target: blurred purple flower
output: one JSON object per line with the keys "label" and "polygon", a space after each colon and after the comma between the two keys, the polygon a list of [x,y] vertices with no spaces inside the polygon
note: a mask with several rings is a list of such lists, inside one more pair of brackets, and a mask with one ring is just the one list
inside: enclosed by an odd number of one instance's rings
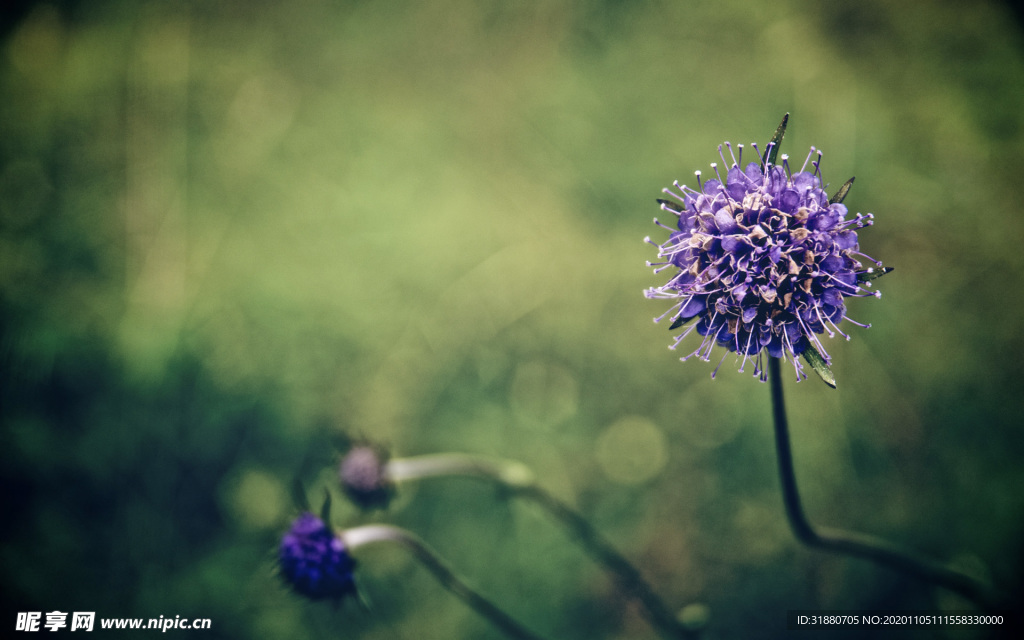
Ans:
{"label": "blurred purple flower", "polygon": [[[645,297],[671,299],[674,305],[654,322],[670,317],[673,329],[693,321],[673,342],[671,350],[693,331],[704,337],[697,349],[680,360],[695,356],[708,362],[715,343],[742,356],[741,371],[749,358],[755,362],[755,376],[767,379],[761,355],[792,359],[799,380],[807,376],[796,357],[811,349],[827,363],[831,360],[817,337],[821,333],[846,335],[837,327],[842,320],[866,327],[847,318],[844,298],[881,294],[868,290],[874,269],[865,267],[859,259],[882,265],[859,251],[857,229],[873,224],[873,214],[848,216],[847,207],[840,203],[843,192],[831,201],[823,189],[820,168],[821,153],[812,147],[800,171],[792,174],[785,154],[781,166],[768,163],[752,162],[741,169],[743,146],[735,154],[729,142],[724,143],[733,161],[724,179],[716,163],[711,165],[717,178],[701,182],[701,172],[696,172],[698,190],[674,182],[674,189],[663,190],[674,200],[660,200],[663,209],[679,217],[675,228],[654,222],[671,232],[668,240],[659,246],[648,237],[646,241],[658,247],[659,263],[647,262],[657,273],[670,268],[675,273],[665,285],[645,290]],[[729,165],[719,145],[723,165]]]}
{"label": "blurred purple flower", "polygon": [[353,572],[355,562],[348,554],[345,544],[319,517],[307,512],[297,518],[282,539],[279,552],[279,563],[282,576],[297,592],[312,599],[337,598],[356,593]]}
{"label": "blurred purple flower", "polygon": [[388,458],[387,452],[381,448],[368,444],[359,444],[352,447],[342,459],[339,469],[339,475],[342,487],[347,495],[359,506],[364,509],[386,508],[393,496],[395,491],[393,482],[387,477],[386,466]]}

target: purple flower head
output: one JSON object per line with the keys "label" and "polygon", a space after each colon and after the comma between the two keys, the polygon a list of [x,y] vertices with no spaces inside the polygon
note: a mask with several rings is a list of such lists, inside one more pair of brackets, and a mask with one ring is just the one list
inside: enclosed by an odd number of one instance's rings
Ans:
{"label": "purple flower head", "polygon": [[364,509],[386,508],[394,494],[394,485],[388,477],[386,472],[387,452],[370,444],[359,444],[352,447],[343,458],[339,467],[339,477],[345,493],[359,506]]}
{"label": "purple flower head", "polygon": [[297,592],[312,599],[339,598],[356,592],[353,574],[355,562],[348,554],[345,543],[318,517],[307,511],[297,518],[282,539],[279,552],[279,563],[282,576]]}
{"label": "purple flower head", "polygon": [[785,154],[780,165],[772,164],[782,134],[778,132],[763,157],[742,167],[743,144],[735,154],[731,143],[724,144],[733,162],[728,163],[720,145],[719,154],[727,170],[724,175],[716,163],[710,164],[716,177],[703,181],[697,170],[697,190],[675,182],[674,189],[663,190],[673,199],[658,201],[679,219],[674,227],[654,222],[671,233],[662,245],[645,239],[658,248],[659,262],[647,262],[658,273],[669,269],[673,275],[665,285],[645,290],[646,297],[672,300],[672,307],[654,322],[670,317],[672,330],[690,323],[669,348],[674,349],[693,331],[703,337],[698,347],[680,360],[696,357],[708,361],[716,343],[741,357],[740,372],[750,358],[755,364],[754,376],[767,380],[761,354],[792,360],[799,380],[806,377],[796,355],[828,365],[830,359],[817,336],[821,334],[848,336],[838,326],[842,320],[868,327],[848,319],[844,302],[847,297],[879,296],[868,281],[884,272],[864,267],[862,259],[877,267],[882,264],[859,252],[857,229],[872,225],[873,214],[850,216],[842,201],[850,182],[831,200],[824,191],[820,170],[821,152],[812,147],[800,171],[793,173]]}

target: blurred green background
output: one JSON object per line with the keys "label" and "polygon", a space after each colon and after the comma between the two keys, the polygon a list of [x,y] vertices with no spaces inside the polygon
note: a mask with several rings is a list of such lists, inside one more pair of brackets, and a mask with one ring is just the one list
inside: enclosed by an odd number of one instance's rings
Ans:
{"label": "blurred green background", "polygon": [[[2,625],[13,625],[16,611],[95,611],[99,617],[210,617],[209,638],[491,638],[500,636],[397,549],[369,548],[359,554],[359,577],[373,607],[310,605],[287,591],[273,573],[276,542],[296,512],[288,487],[300,477],[315,502],[331,487],[337,527],[385,521],[412,529],[528,627],[550,638],[655,638],[639,611],[543,512],[470,480],[438,480],[405,490],[387,513],[359,514],[334,489],[335,442],[353,435],[381,441],[397,456],[461,450],[521,460],[558,496],[576,506],[628,556],[674,609],[697,604],[710,615],[705,638],[784,637],[788,609],[964,609],[962,600],[872,564],[805,550],[786,529],[776,477],[767,387],[736,371],[731,357],[713,382],[710,364],[678,361],[665,326],[650,322],[668,307],[640,293],[666,279],[644,267],[661,189],[716,160],[719,142],[765,143],[785,111],[793,113],[784,151],[801,160],[811,144],[825,150],[824,175],[834,188],[855,174],[849,209],[877,214],[860,246],[897,270],[877,284],[884,297],[851,302],[851,316],[874,327],[828,343],[840,387],[787,381],[797,472],[811,521],[880,534],[1017,591],[1024,561],[1024,421],[1021,172],[1024,167],[1024,51],[1019,16],[1003,3],[946,1],[448,2],[26,2],[5,16],[0,44],[0,409]],[[883,632],[873,637],[976,638],[984,632]]]}

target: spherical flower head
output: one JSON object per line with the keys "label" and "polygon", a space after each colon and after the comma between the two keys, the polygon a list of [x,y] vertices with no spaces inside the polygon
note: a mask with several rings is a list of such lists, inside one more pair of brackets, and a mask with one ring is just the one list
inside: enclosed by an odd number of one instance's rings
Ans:
{"label": "spherical flower head", "polygon": [[[841,201],[847,187],[830,200],[823,187],[820,171],[821,153],[812,147],[802,168],[794,174],[784,154],[781,166],[769,163],[767,151],[763,162],[751,162],[741,169],[743,146],[737,157],[728,141],[724,144],[733,160],[723,179],[717,164],[711,164],[716,178],[703,181],[697,171],[697,190],[674,182],[674,188],[664,190],[673,200],[661,200],[663,210],[671,212],[679,219],[674,227],[655,222],[671,233],[667,241],[657,245],[660,262],[648,262],[657,273],[669,269],[672,274],[667,284],[645,290],[646,297],[670,299],[674,305],[654,322],[670,317],[673,330],[693,321],[669,348],[674,349],[695,330],[703,339],[695,350],[681,360],[695,356],[707,362],[716,343],[741,357],[740,372],[750,358],[755,362],[755,375],[766,380],[761,354],[792,360],[799,380],[806,376],[796,356],[812,350],[827,364],[830,360],[817,335],[838,333],[849,339],[837,326],[844,319],[858,325],[846,316],[845,298],[880,294],[869,290],[873,269],[865,267],[861,260],[881,265],[859,251],[857,230],[873,223],[872,214],[851,216]],[[729,165],[719,145],[723,165]]]}
{"label": "spherical flower head", "polygon": [[371,445],[362,444],[353,446],[343,458],[339,470],[340,481],[345,492],[355,503],[364,509],[385,508],[394,495],[394,487],[386,472],[387,455],[385,451]]}
{"label": "spherical flower head", "polygon": [[282,539],[279,551],[279,565],[282,576],[297,592],[312,599],[339,598],[356,592],[353,574],[355,562],[349,555],[344,543],[319,517],[307,512],[297,518]]}

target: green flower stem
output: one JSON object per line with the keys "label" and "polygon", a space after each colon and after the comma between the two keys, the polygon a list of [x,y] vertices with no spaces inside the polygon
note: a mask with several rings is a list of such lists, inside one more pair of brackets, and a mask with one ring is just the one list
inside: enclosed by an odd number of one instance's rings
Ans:
{"label": "green flower stem", "polygon": [[787,519],[797,539],[807,546],[841,554],[863,558],[957,593],[985,609],[997,609],[1004,601],[988,584],[877,537],[830,528],[815,528],[808,522],[801,505],[793,464],[781,378],[779,359],[771,357],[768,366],[770,381],[776,445],[782,491]]}
{"label": "green flower stem", "polygon": [[438,580],[442,586],[465,602],[478,613],[511,638],[527,640],[541,640],[541,637],[526,629],[488,599],[481,595],[458,576],[439,555],[420,539],[410,532],[397,527],[386,525],[368,525],[345,530],[341,535],[347,547],[352,550],[370,543],[385,542],[397,543],[410,551]]}
{"label": "green flower stem", "polygon": [[493,481],[506,488],[513,489],[535,485],[534,473],[526,466],[518,462],[459,453],[445,453],[392,459],[386,463],[385,474],[387,478],[395,482],[401,482],[431,477],[448,476],[472,476]]}
{"label": "green flower stem", "polygon": [[440,476],[464,475],[494,482],[502,489],[514,495],[537,503],[566,528],[592,558],[604,567],[614,576],[622,590],[641,604],[649,621],[662,637],[674,639],[695,637],[697,635],[682,624],[656,594],[634,566],[624,557],[581,515],[537,484],[531,470],[519,462],[460,454],[438,454],[409,458],[389,460],[385,474],[394,482]]}

